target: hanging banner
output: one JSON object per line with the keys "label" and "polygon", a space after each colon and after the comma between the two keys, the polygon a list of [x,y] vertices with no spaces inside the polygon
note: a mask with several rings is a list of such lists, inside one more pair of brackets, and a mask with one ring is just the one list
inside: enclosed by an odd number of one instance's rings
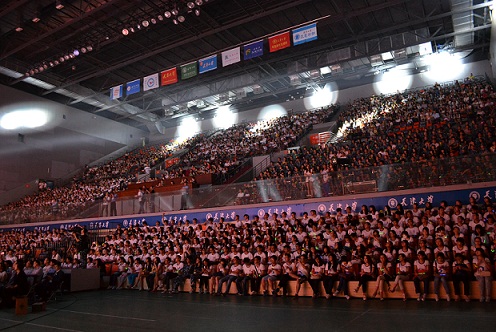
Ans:
{"label": "hanging banner", "polygon": [[198,74],[197,69],[197,63],[196,61],[182,66],[181,67],[181,79],[183,79],[183,80],[191,78],[197,75]]}
{"label": "hanging banner", "polygon": [[126,94],[127,96],[141,92],[140,91],[140,79],[135,79],[137,80],[131,81],[126,83]]}
{"label": "hanging banner", "polygon": [[309,42],[318,39],[316,23],[315,23],[296,29],[292,30],[293,38],[293,44],[294,46]]}
{"label": "hanging banner", "polygon": [[244,50],[244,60],[248,60],[253,58],[262,56],[263,54],[263,40],[262,40],[249,44],[243,46]]}
{"label": "hanging banner", "polygon": [[287,48],[291,46],[290,36],[290,32],[288,31],[289,32],[282,33],[275,36],[269,38],[269,50],[271,53],[274,52]]}
{"label": "hanging banner", "polygon": [[143,82],[143,91],[146,91],[158,88],[159,86],[159,78],[158,73],[157,73],[144,77]]}
{"label": "hanging banner", "polygon": [[178,82],[177,69],[175,67],[168,70],[161,72],[161,85],[164,86],[176,83]]}
{"label": "hanging banner", "polygon": [[199,65],[199,73],[201,74],[217,69],[217,55],[212,55],[212,56],[202,59],[198,61]]}
{"label": "hanging banner", "polygon": [[123,91],[123,86],[121,83],[121,85],[110,88],[110,99],[113,100],[117,99],[122,97]]}
{"label": "hanging banner", "polygon": [[236,47],[236,48],[222,52],[222,66],[225,67],[232,64],[240,62],[240,47]]}

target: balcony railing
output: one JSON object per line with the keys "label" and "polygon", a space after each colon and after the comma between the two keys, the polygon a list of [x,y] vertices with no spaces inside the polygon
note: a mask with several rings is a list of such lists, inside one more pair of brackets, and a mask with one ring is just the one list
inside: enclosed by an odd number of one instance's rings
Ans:
{"label": "balcony railing", "polygon": [[[316,174],[307,177],[301,176],[263,180],[193,189],[186,187],[179,191],[162,194],[147,194],[142,204],[135,197],[119,199],[116,204],[117,215],[124,215],[216,207],[233,205],[261,203],[348,195],[362,193],[394,191],[408,189],[494,181],[496,177],[496,153],[452,157],[435,161],[393,164],[367,168],[337,171],[326,174]],[[110,215],[111,205],[105,208],[100,201],[74,206],[24,208],[12,211],[0,211],[0,220],[1,224],[12,224],[32,222],[75,219]]]}

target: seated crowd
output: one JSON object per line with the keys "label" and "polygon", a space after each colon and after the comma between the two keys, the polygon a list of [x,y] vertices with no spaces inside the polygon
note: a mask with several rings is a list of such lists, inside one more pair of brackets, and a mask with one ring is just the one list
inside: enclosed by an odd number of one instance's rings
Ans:
{"label": "seated crowd", "polygon": [[[176,293],[186,280],[190,280],[193,292],[198,288],[200,292],[221,295],[228,294],[232,283],[236,285],[238,295],[291,295],[298,297],[301,285],[308,282],[313,290],[314,297],[324,296],[330,298],[343,292],[346,299],[350,298],[349,280],[359,281],[355,293],[362,289],[363,300],[367,299],[368,281],[378,281],[372,295],[384,299],[388,293],[399,289],[403,299],[407,299],[405,281],[413,280],[418,301],[423,301],[430,292],[439,300],[441,286],[445,289],[447,301],[452,300],[448,280],[453,282],[455,299],[469,301],[471,280],[476,280],[479,286],[480,302],[490,301],[492,280],[496,258],[495,208],[488,197],[481,206],[472,198],[465,207],[459,200],[452,207],[443,202],[437,208],[428,203],[422,211],[416,204],[412,210],[377,211],[374,206],[362,206],[360,212],[353,212],[350,207],[319,215],[314,210],[297,217],[296,213],[266,214],[263,218],[244,216],[226,224],[222,218],[217,223],[210,219],[201,225],[196,221],[174,224],[164,219],[152,227],[145,224],[141,226],[118,227],[100,243],[93,243],[88,254],[87,268],[97,267],[103,270],[106,263],[117,266],[110,276],[109,288],[144,288],[145,282],[149,290]],[[2,250],[7,250],[0,265],[21,261],[28,266],[40,266],[38,261],[31,262],[25,250],[51,238],[60,238],[66,231],[47,234],[36,232],[21,233],[12,231],[1,235]],[[59,262],[63,268],[76,268],[80,266],[80,255],[74,250],[61,250],[62,256],[54,251],[50,258]],[[296,280],[296,289],[290,290],[290,280]],[[434,289],[429,289],[430,280],[434,281]],[[47,257],[44,266],[53,264]],[[321,284],[326,293],[321,295]]]}
{"label": "seated crowd", "polygon": [[13,219],[25,222],[67,219],[75,216],[98,200],[106,198],[109,202],[116,199],[118,192],[126,189],[128,184],[137,181],[139,173],[146,173],[151,168],[161,164],[176,151],[183,149],[190,151],[182,156],[179,163],[157,174],[159,178],[167,179],[208,173],[221,175],[221,179],[225,179],[224,175],[247,157],[283,150],[295,143],[312,125],[326,120],[337,109],[333,106],[322,110],[291,115],[271,120],[237,125],[225,130],[221,130],[212,135],[199,134],[181,143],[175,142],[137,149],[103,165],[85,168],[83,174],[75,178],[69,186],[52,188],[45,187],[37,193],[0,207],[0,215],[6,220]]}
{"label": "seated crowd", "polygon": [[[348,177],[353,181],[382,180],[383,191],[437,185],[447,185],[468,177],[478,182],[488,180],[486,170],[492,168],[492,156],[496,151],[496,139],[493,134],[496,126],[495,100],[496,94],[489,83],[476,80],[466,80],[465,82],[443,87],[437,85],[428,89],[395,94],[390,96],[374,96],[353,101],[340,115],[340,127],[337,134],[343,137],[336,143],[310,147],[303,147],[274,162],[254,180],[280,179],[278,186],[296,188],[295,190],[285,189],[299,198],[315,196],[310,183],[318,179],[323,185],[323,196],[338,192],[341,185]],[[246,190],[249,195],[256,194],[256,190]],[[296,177],[296,183],[291,182],[290,177]]]}

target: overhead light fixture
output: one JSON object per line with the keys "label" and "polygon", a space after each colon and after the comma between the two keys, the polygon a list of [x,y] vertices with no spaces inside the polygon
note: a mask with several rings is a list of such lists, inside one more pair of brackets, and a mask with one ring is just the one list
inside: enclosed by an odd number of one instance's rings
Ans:
{"label": "overhead light fixture", "polygon": [[171,18],[172,17],[172,13],[169,11],[165,11],[164,14],[165,18]]}
{"label": "overhead light fixture", "polygon": [[64,7],[63,3],[61,2],[63,1],[57,0],[56,3],[55,8],[59,10],[63,9]]}
{"label": "overhead light fixture", "polygon": [[63,58],[66,60],[69,60],[70,58],[68,54],[66,54],[66,56],[65,54]]}
{"label": "overhead light fixture", "polygon": [[195,9],[194,12],[196,16],[200,16],[201,12],[200,13],[200,9]]}
{"label": "overhead light fixture", "polygon": [[149,26],[149,21],[148,20],[144,20],[143,22],[142,20],[142,26],[146,28]]}
{"label": "overhead light fixture", "polygon": [[156,24],[157,22],[155,18],[153,18],[149,21],[153,24]]}
{"label": "overhead light fixture", "polygon": [[165,18],[161,15],[158,15],[157,19],[160,21],[163,21],[164,19]]}
{"label": "overhead light fixture", "polygon": [[129,30],[127,28],[123,28],[125,29],[122,29],[122,33],[125,37],[126,36],[129,34]]}
{"label": "overhead light fixture", "polygon": [[40,22],[41,19],[38,14],[37,16],[33,17],[32,20],[33,23],[37,23]]}
{"label": "overhead light fixture", "polygon": [[201,0],[196,0],[195,2],[197,6],[201,6],[203,3],[203,1]]}
{"label": "overhead light fixture", "polygon": [[24,30],[22,26],[19,26],[15,28],[15,31],[18,32],[22,32]]}
{"label": "overhead light fixture", "polygon": [[195,3],[191,1],[187,3],[187,7],[190,9],[193,9],[195,7]]}
{"label": "overhead light fixture", "polygon": [[185,21],[185,17],[181,15],[179,16],[178,16],[177,20],[181,23],[183,23]]}
{"label": "overhead light fixture", "polygon": [[87,52],[87,51],[86,47],[82,47],[81,49],[81,53],[83,53],[83,54]]}
{"label": "overhead light fixture", "polygon": [[176,25],[178,25],[178,23],[179,23],[177,19],[173,19],[173,23]]}
{"label": "overhead light fixture", "polygon": [[74,56],[79,56],[80,54],[79,50],[77,49],[76,48],[73,52]]}
{"label": "overhead light fixture", "polygon": [[177,16],[179,13],[180,12],[176,9],[178,8],[174,8],[171,12],[174,16]]}
{"label": "overhead light fixture", "polygon": [[89,52],[93,51],[93,47],[90,45],[87,46],[87,51]]}

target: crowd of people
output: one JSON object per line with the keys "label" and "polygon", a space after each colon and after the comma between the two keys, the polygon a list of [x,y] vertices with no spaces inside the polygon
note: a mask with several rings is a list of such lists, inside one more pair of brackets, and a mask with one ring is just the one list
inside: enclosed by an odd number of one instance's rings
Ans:
{"label": "crowd of people", "polygon": [[[492,180],[490,171],[493,167],[496,148],[496,140],[493,134],[496,126],[495,104],[496,94],[490,84],[484,81],[470,79],[443,87],[437,84],[431,88],[385,96],[374,96],[353,101],[340,115],[338,135],[342,138],[335,143],[301,148],[274,162],[255,179],[262,186],[269,180],[278,180],[274,184],[278,190],[298,198],[315,197],[348,193],[343,188],[343,183],[351,182],[376,181],[381,191],[437,185],[453,184],[468,178],[475,182]],[[259,195],[259,185],[247,184],[246,196]],[[319,196],[315,194],[314,181],[319,183]]]}
{"label": "crowd of people", "polygon": [[[163,169],[156,172],[156,176],[165,185],[168,179],[178,178],[208,173],[220,176],[221,182],[227,179],[225,175],[248,157],[280,151],[294,144],[312,125],[325,121],[337,108],[333,106],[317,111],[294,114],[271,120],[265,120],[237,125],[227,129],[218,131],[213,134],[199,134],[182,142],[177,141],[140,148],[102,165],[86,167],[81,175],[76,176],[69,186],[51,188],[45,187],[37,193],[0,207],[0,215],[6,222],[10,219],[23,222],[67,219],[76,216],[97,201],[113,200],[118,192],[126,189],[129,183],[139,182],[139,174],[149,173],[151,169],[157,167]],[[179,162],[169,167],[164,167],[164,161],[181,149],[189,152],[181,156]]]}
{"label": "crowd of people", "polygon": [[[14,262],[21,262],[22,266],[41,266],[41,262],[33,258],[36,248],[47,248],[52,242],[65,243],[46,257],[45,267],[60,264],[61,268],[79,268],[84,262],[87,268],[104,268],[105,264],[117,265],[117,269],[110,277],[109,288],[131,288],[144,289],[145,280],[149,290],[176,293],[186,280],[191,280],[192,292],[226,295],[234,282],[238,295],[281,295],[298,297],[301,285],[307,282],[312,288],[314,297],[324,296],[329,299],[343,292],[346,299],[350,298],[349,280],[359,281],[355,292],[362,290],[363,300],[369,299],[368,281],[377,281],[372,297],[387,298],[388,292],[399,291],[405,301],[414,294],[406,294],[405,281],[413,281],[418,301],[424,301],[427,294],[435,294],[435,300],[440,301],[440,287],[445,288],[445,300],[469,301],[471,280],[477,280],[481,302],[490,302],[492,280],[496,259],[495,206],[487,196],[480,205],[472,197],[466,206],[460,200],[450,207],[445,201],[436,207],[429,203],[424,210],[415,205],[412,210],[378,210],[373,206],[362,206],[359,211],[337,209],[335,215],[328,212],[319,215],[314,211],[300,215],[283,213],[262,216],[237,216],[233,222],[227,223],[221,218],[217,223],[210,219],[201,224],[196,220],[179,223],[168,222],[166,218],[152,226],[146,224],[124,228],[120,225],[100,242],[93,242],[85,259],[78,250],[65,248],[71,241],[63,242],[72,236],[70,231],[32,232],[13,231],[0,234],[1,266],[7,272]],[[296,280],[296,289],[290,289],[290,280]],[[453,292],[449,289],[448,280],[453,282]],[[434,289],[429,289],[430,280],[434,280]],[[321,284],[326,292],[321,294]]]}

